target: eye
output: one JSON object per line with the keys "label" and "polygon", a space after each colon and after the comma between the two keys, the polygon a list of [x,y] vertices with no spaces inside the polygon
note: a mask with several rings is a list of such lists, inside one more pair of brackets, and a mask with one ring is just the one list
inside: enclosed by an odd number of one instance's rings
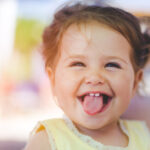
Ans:
{"label": "eye", "polygon": [[107,63],[105,66],[105,68],[116,68],[121,69],[121,67],[118,63],[114,62],[109,62],[111,63]]}
{"label": "eye", "polygon": [[70,66],[73,67],[77,67],[75,66],[80,67],[85,67],[85,64],[82,62],[73,62],[73,64],[72,62]]}

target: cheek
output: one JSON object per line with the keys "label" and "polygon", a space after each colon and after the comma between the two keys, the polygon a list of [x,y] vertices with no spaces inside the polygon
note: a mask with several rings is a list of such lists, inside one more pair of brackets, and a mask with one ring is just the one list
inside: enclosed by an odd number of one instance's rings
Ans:
{"label": "cheek", "polygon": [[122,74],[119,76],[118,76],[115,78],[114,79],[112,84],[113,84],[112,86],[114,89],[116,93],[117,94],[123,97],[131,99],[130,98],[132,97],[134,84],[134,76],[131,71],[131,74]]}
{"label": "cheek", "polygon": [[77,92],[79,81],[78,83],[78,78],[75,74],[65,71],[60,71],[58,70],[55,75],[55,83],[53,87],[54,87],[54,94],[57,98],[57,100],[60,106],[63,107],[65,106],[62,106],[67,104],[65,103],[69,104],[67,103],[74,102],[70,100],[73,99],[76,97],[76,90]]}

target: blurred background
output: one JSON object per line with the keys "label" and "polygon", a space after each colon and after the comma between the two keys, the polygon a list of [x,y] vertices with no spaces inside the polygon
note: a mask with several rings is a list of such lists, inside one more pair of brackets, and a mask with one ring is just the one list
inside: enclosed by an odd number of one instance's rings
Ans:
{"label": "blurred background", "polygon": [[[59,110],[52,99],[52,94],[51,96],[49,81],[46,74],[44,68],[44,64],[40,52],[40,47],[42,38],[42,34],[43,30],[52,20],[54,12],[58,6],[65,2],[70,0],[0,0],[0,150],[21,150],[26,143],[29,136],[30,132],[39,120],[48,119],[46,118],[56,117],[61,115],[61,110]],[[143,0],[139,1],[135,0],[110,0],[107,2],[111,5],[122,8],[138,16],[150,16],[150,0]],[[141,91],[141,93],[145,95],[150,96],[150,74],[149,67],[147,67],[146,72],[144,76],[144,80],[146,81],[146,85],[144,89],[145,92]]]}

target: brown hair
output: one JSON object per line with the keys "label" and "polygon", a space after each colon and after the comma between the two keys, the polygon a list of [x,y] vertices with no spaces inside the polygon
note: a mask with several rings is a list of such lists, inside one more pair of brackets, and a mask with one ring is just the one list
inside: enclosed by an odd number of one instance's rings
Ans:
{"label": "brown hair", "polygon": [[131,57],[131,58],[135,72],[144,67],[147,61],[149,52],[147,47],[145,47],[146,43],[144,39],[144,37],[141,31],[138,19],[129,13],[125,11],[118,8],[92,5],[86,5],[79,3],[72,5],[67,5],[59,10],[60,11],[56,12],[53,20],[51,25],[48,26],[45,30],[43,36],[43,54],[45,61],[45,66],[53,68],[56,64],[55,60],[58,55],[60,43],[62,38],[63,33],[64,33],[71,24],[78,24],[85,23],[89,21],[97,21],[119,32],[127,39],[131,46],[133,50]]}
{"label": "brown hair", "polygon": [[150,45],[150,16],[143,16],[139,18],[140,23],[142,31],[143,35],[144,34],[146,42],[147,43]]}

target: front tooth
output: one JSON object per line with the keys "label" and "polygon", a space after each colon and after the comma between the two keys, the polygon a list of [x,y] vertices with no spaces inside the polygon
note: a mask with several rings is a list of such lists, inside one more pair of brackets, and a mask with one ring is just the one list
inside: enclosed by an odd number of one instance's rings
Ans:
{"label": "front tooth", "polygon": [[88,94],[91,96],[92,96],[96,95],[93,93]]}
{"label": "front tooth", "polygon": [[96,93],[95,96],[99,97],[100,95],[100,93]]}

